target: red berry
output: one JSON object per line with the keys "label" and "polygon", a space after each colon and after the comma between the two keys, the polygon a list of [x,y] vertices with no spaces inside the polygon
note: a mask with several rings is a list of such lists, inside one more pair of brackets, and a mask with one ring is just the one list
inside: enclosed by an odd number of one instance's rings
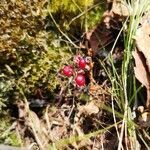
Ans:
{"label": "red berry", "polygon": [[76,84],[79,86],[84,86],[85,84],[85,76],[81,74],[78,74],[75,79]]}
{"label": "red berry", "polygon": [[78,64],[79,68],[84,69],[86,65],[86,63],[85,59],[82,58],[80,59]]}
{"label": "red berry", "polygon": [[72,76],[73,74],[73,70],[71,66],[65,66],[63,69],[63,74],[68,77]]}

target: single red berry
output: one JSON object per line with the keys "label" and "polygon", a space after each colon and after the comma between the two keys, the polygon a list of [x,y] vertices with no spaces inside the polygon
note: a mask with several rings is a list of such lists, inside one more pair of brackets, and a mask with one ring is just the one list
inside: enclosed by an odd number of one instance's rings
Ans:
{"label": "single red berry", "polygon": [[84,69],[86,65],[86,63],[85,59],[82,58],[80,59],[78,64],[79,68]]}
{"label": "single red berry", "polygon": [[85,84],[85,76],[81,74],[78,74],[75,79],[76,84],[79,86],[84,86]]}
{"label": "single red berry", "polygon": [[63,69],[63,74],[68,77],[72,76],[73,74],[73,70],[71,66],[65,66]]}

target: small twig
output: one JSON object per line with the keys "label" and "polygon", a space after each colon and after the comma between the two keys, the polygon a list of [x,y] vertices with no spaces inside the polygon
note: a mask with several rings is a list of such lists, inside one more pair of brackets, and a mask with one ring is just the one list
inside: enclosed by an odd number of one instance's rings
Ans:
{"label": "small twig", "polygon": [[71,24],[71,23],[85,14],[94,8],[103,3],[100,2],[98,3],[84,11],[72,19],[69,23],[70,26]]}
{"label": "small twig", "polygon": [[61,30],[59,26],[56,22],[51,12],[50,12],[49,8],[47,9],[52,20],[55,25],[61,34],[72,44],[75,48],[79,48],[80,47],[76,45],[65,33]]}
{"label": "small twig", "polygon": [[79,6],[75,1],[76,0],[72,0],[72,1],[77,8],[78,8],[81,13],[82,11],[82,10]]}
{"label": "small twig", "polygon": [[66,92],[66,90],[71,82],[72,82],[73,78],[71,77],[66,85],[65,87],[65,85],[63,86],[62,87],[59,93],[59,100],[58,105],[59,105],[62,99],[62,96],[60,95],[62,95],[65,90]]}
{"label": "small twig", "polygon": [[31,112],[27,112],[29,113],[29,119],[30,117],[29,122],[29,126],[31,129],[35,139],[37,143],[41,150],[45,150],[42,142],[41,143],[41,138],[40,140],[37,134],[36,130],[34,126],[34,123],[32,123],[32,120],[30,120],[32,117],[30,113]]}
{"label": "small twig", "polygon": [[47,106],[46,109],[45,115],[45,119],[47,124],[48,131],[50,134],[50,121],[48,115],[49,106]]}
{"label": "small twig", "polygon": [[32,150],[33,146],[37,145],[37,143],[33,142],[35,143],[30,144],[28,148],[26,149],[28,150]]}
{"label": "small twig", "polygon": [[150,137],[147,132],[143,129],[144,130],[142,130],[146,138],[150,141]]}
{"label": "small twig", "polygon": [[75,106],[74,105],[74,96],[73,98],[73,102],[72,107],[68,116],[68,120],[69,119],[72,113]]}

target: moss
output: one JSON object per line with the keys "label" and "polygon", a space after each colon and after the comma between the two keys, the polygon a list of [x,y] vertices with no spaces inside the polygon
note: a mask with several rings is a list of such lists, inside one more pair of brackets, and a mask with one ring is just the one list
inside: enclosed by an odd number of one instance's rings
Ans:
{"label": "moss", "polygon": [[62,62],[70,56],[70,52],[66,49],[68,49],[65,44],[62,49],[61,45],[54,44],[54,42],[58,37],[56,33],[50,33],[45,31],[45,18],[42,13],[44,5],[40,2],[28,2],[20,0],[16,1],[6,0],[8,1],[1,1],[0,4],[1,15],[0,20],[3,24],[0,24],[1,31],[0,32],[0,67],[1,65],[0,74],[0,124],[0,143],[3,143],[16,146],[21,146],[21,140],[18,136],[15,131],[7,130],[12,126],[11,118],[6,110],[10,108],[12,113],[16,112],[12,106],[15,105],[17,100],[23,100],[22,94],[19,90],[20,87],[29,101],[34,95],[36,89],[41,88],[49,99],[51,99],[51,94],[53,97],[53,91],[59,83],[56,78],[57,72],[60,67]]}
{"label": "moss", "polygon": [[0,126],[0,134],[1,132],[0,137],[0,143],[4,143],[10,145],[16,146],[20,146],[22,142],[21,141],[21,140],[17,135],[15,131],[13,131],[9,130],[12,124],[11,120],[9,119],[11,118],[5,115],[3,115],[2,117],[1,115]]}
{"label": "moss", "polygon": [[71,32],[72,36],[78,35],[78,37],[80,32],[80,34],[84,32],[85,32],[85,28],[91,29],[99,22],[100,22],[102,15],[105,9],[105,2],[104,0],[100,2],[95,0],[70,0],[72,1],[68,0],[62,1],[63,0],[54,1],[56,0],[51,0],[48,8],[53,15],[56,21],[60,27],[63,31],[67,31],[69,33]]}
{"label": "moss", "polygon": [[21,139],[17,136],[16,132],[11,132],[8,139],[6,140],[8,141],[10,145],[14,146],[18,146],[18,147],[22,145],[22,143]]}
{"label": "moss", "polygon": [[[43,1],[25,1],[19,0],[15,1],[9,0],[2,0],[0,3],[0,30],[0,67],[1,65],[0,74],[0,115],[3,114],[0,121],[0,142],[18,146],[21,144],[21,141],[15,132],[16,131],[10,132],[12,131],[7,130],[12,124],[11,120],[8,116],[7,110],[6,108],[8,107],[14,111],[11,107],[13,105],[19,100],[24,100],[22,95],[24,94],[28,100],[35,96],[35,91],[39,88],[43,90],[45,95],[50,99],[49,95],[55,95],[56,88],[59,83],[56,77],[59,69],[63,64],[67,64],[69,59],[73,53],[73,50],[69,51],[70,47],[68,45],[70,43],[64,42],[63,37],[58,34],[58,30],[52,30],[55,28],[51,28],[51,30],[45,30],[48,26],[46,18],[50,19],[49,20],[49,24],[52,25],[51,19],[45,16],[44,12],[47,8],[48,4]],[[55,18],[59,25],[59,26],[63,26],[64,31],[70,31],[68,35],[73,35],[76,39],[77,35],[79,37],[84,29],[84,26],[81,25],[85,23],[86,12],[82,14],[84,15],[72,22],[71,21],[73,18],[79,15],[87,9],[91,7],[95,4],[94,0],[89,0],[85,1],[78,0],[52,1],[51,2],[50,10],[54,13],[52,14],[60,18]],[[98,16],[101,15],[101,4],[93,9],[89,12],[87,18],[89,27],[94,26],[95,22],[94,23],[93,18],[98,21]],[[95,17],[94,15],[99,11],[98,15]],[[20,92],[20,88],[23,92],[23,94]]]}
{"label": "moss", "polygon": [[94,0],[62,0],[64,1],[60,0],[56,0],[58,1],[52,0],[51,0],[50,5],[50,10],[55,13],[59,11],[62,11],[68,13],[75,13],[84,11],[85,7],[89,7],[92,6],[93,2],[94,4]]}

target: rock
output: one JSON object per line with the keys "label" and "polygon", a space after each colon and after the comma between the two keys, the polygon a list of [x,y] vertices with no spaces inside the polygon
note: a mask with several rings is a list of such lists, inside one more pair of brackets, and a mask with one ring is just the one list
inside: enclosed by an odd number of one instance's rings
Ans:
{"label": "rock", "polygon": [[25,150],[25,148],[17,147],[7,145],[1,144],[0,145],[0,150]]}

